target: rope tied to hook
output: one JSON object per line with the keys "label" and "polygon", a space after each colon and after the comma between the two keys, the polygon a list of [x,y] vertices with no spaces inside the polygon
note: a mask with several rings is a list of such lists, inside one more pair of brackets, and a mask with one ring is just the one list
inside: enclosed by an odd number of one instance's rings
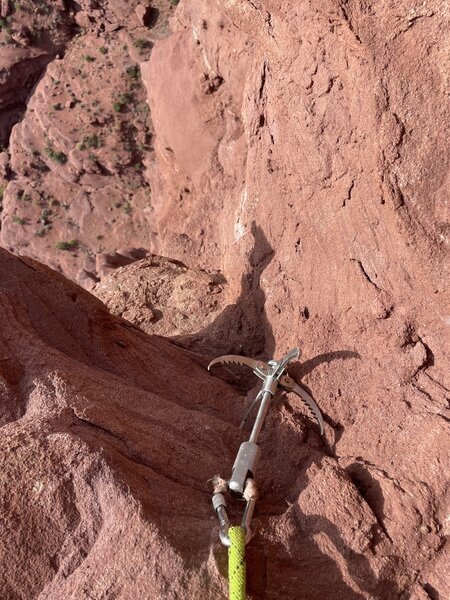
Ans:
{"label": "rope tied to hook", "polygon": [[[294,348],[279,360],[271,360],[267,363],[246,357],[235,355],[228,355],[217,358],[209,364],[208,369],[217,364],[236,364],[250,367],[262,381],[261,389],[255,399],[254,403],[259,402],[259,409],[248,441],[241,443],[232,470],[231,477],[228,481],[217,475],[210,480],[213,488],[212,503],[220,524],[219,536],[222,543],[229,548],[229,582],[230,600],[246,600],[246,579],[245,546],[252,538],[251,523],[258,494],[254,478],[261,451],[257,442],[268,410],[279,388],[287,392],[292,392],[301,398],[320,427],[321,435],[323,431],[323,419],[319,408],[309,393],[284,373],[289,362],[300,357],[300,349]],[[241,523],[238,527],[229,524],[225,494],[229,491],[232,497],[246,501]],[[241,429],[251,410],[252,405],[241,423]]]}

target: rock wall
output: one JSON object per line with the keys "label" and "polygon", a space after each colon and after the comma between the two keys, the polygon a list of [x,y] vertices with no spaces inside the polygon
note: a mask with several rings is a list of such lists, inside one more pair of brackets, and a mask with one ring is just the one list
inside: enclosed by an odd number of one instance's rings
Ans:
{"label": "rock wall", "polygon": [[[209,265],[224,272],[237,304],[252,297],[258,307],[265,354],[279,353],[299,342],[309,360],[295,371],[319,398],[329,426],[324,452],[334,457],[351,478],[374,515],[381,531],[367,544],[375,555],[389,555],[403,573],[389,593],[398,598],[418,579],[433,598],[435,586],[423,575],[439,554],[445,529],[443,517],[446,480],[442,473],[446,400],[449,387],[445,371],[448,349],[445,276],[449,136],[448,73],[448,15],[438,1],[411,7],[410,3],[310,2],[228,2],[182,2],[173,23],[174,35],[158,43],[142,72],[147,86],[156,139],[157,162],[151,178],[160,252],[193,265]],[[389,597],[384,593],[359,589],[370,597]],[[261,339],[246,346],[260,351]]]}
{"label": "rock wall", "polygon": [[[0,550],[2,595],[6,598],[224,598],[226,553],[218,540],[217,524],[211,509],[207,480],[215,472],[229,473],[237,446],[245,434],[237,428],[246,399],[218,378],[213,377],[186,352],[157,337],[144,334],[128,322],[111,316],[100,302],[67,280],[30,259],[20,259],[0,250],[1,342],[0,373],[2,440],[1,494],[2,532]],[[445,592],[443,559],[438,552],[441,546],[441,492],[432,475],[444,448],[442,419],[428,414],[428,430],[415,438],[415,456],[411,451],[409,477],[402,475],[398,465],[407,462],[400,454],[383,463],[383,456],[369,463],[366,445],[359,444],[359,456],[341,456],[334,451],[333,424],[327,427],[325,443],[308,423],[297,405],[283,402],[271,411],[262,438],[263,457],[258,475],[261,494],[254,522],[256,536],[248,548],[249,587],[252,598],[426,598],[426,590]],[[410,423],[420,424],[416,411],[406,411],[403,431],[391,411],[386,438],[393,429],[402,441]],[[418,470],[432,429],[434,440],[427,471]],[[320,357],[299,366],[304,373],[320,362]]]}
{"label": "rock wall", "polygon": [[39,1],[35,2],[13,2],[9,0],[2,0],[0,11],[0,147],[7,146],[12,126],[19,120],[25,111],[28,96],[48,63],[63,51],[75,32],[76,24],[73,19],[73,14],[62,0],[49,3]]}
{"label": "rock wall", "polygon": [[[11,162],[14,176],[7,183],[1,243],[42,259],[88,287],[143,247],[172,260],[154,259],[124,267],[96,286],[112,310],[124,315],[124,293],[132,293],[128,317],[147,330],[174,336],[182,317],[167,304],[173,294],[185,301],[189,327],[173,341],[148,336],[117,316],[113,318],[95,298],[31,260],[0,251],[2,442],[5,447],[1,586],[8,598],[224,598],[226,553],[218,541],[206,480],[218,472],[227,477],[243,433],[237,427],[250,398],[251,379],[232,380],[233,388],[203,370],[209,357],[227,351],[270,357],[299,344],[304,356],[290,373],[310,389],[325,415],[326,430],[322,440],[294,399],[283,398],[273,407],[261,439],[263,458],[258,473],[260,497],[255,518],[256,536],[248,548],[249,591],[252,599],[414,599],[449,597],[448,582],[445,580],[448,384],[445,365],[449,359],[445,288],[446,198],[448,183],[448,15],[437,0],[413,5],[403,2],[181,1],[171,22],[171,35],[161,30],[151,53],[132,59],[139,64],[150,104],[152,148],[144,155],[145,170],[132,175],[133,160],[120,173],[90,172],[74,137],[60,135],[64,122],[56,108],[46,119],[43,100],[51,96],[51,70],[61,68],[56,60],[39,84],[22,123],[12,131]],[[133,206],[131,226],[122,214],[115,227],[99,209],[99,222],[113,234],[107,248],[96,248],[92,215],[80,212],[85,224],[73,238],[83,243],[55,256],[56,240],[72,241],[72,229],[62,229],[55,217],[54,234],[70,231],[71,235],[35,244],[20,207],[17,184],[45,186],[56,201],[75,191],[73,211],[100,176],[99,206],[135,180],[138,186],[129,203]],[[76,14],[85,31],[65,56],[61,78],[73,64],[81,44],[103,47],[108,23],[120,26],[131,10],[138,20],[150,17],[136,10],[136,4],[100,2],[100,9],[87,1]],[[89,64],[96,83],[94,91],[77,75],[73,79],[86,94],[96,94],[104,57],[100,49]],[[117,34],[110,36],[115,68],[125,69]],[[44,148],[44,170],[30,163],[34,148],[28,139]],[[105,165],[115,133],[96,151]],[[211,282],[220,282],[220,304],[211,303]],[[41,132],[51,135],[53,154],[46,153]],[[24,243],[11,233],[13,224],[25,228]],[[69,158],[62,166],[51,158],[62,152]],[[88,128],[95,127],[89,119],[76,119]]]}
{"label": "rock wall", "polygon": [[0,110],[8,110],[20,100],[21,104],[14,119],[22,118],[10,134],[11,124],[4,117],[6,150],[0,154],[0,203],[1,221],[0,244],[9,250],[38,259],[89,289],[103,276],[105,262],[111,265],[119,255],[134,260],[142,258],[151,247],[155,232],[152,223],[151,190],[145,178],[145,164],[153,155],[152,127],[139,67],[140,62],[148,58],[155,40],[167,34],[167,17],[175,7],[167,0],[154,3],[125,2],[121,0],[96,2],[87,0],[77,3],[52,3],[24,1],[9,17],[8,26],[12,30],[25,29],[30,32],[26,42],[15,41],[14,36],[5,41],[3,63],[5,84],[0,77]]}
{"label": "rock wall", "polygon": [[182,351],[161,338],[147,336],[127,322],[111,316],[101,302],[57,274],[29,259],[19,259],[0,249],[0,287],[1,317],[0,392],[2,463],[0,479],[1,532],[0,553],[2,598],[151,598],[220,597],[225,587],[213,558],[214,524],[206,482],[221,464],[231,462],[238,431],[234,423],[242,401],[230,387],[212,377]]}

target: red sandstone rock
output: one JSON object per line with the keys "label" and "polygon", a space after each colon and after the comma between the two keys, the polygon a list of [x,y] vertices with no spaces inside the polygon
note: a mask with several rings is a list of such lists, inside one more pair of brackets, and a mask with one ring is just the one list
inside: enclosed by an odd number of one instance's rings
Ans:
{"label": "red sandstone rock", "polygon": [[[187,263],[221,269],[229,282],[230,300],[257,298],[260,332],[265,331],[265,353],[269,356],[301,341],[308,356],[321,355],[296,372],[318,394],[332,429],[331,451],[355,482],[388,539],[410,575],[353,574],[363,597],[378,597],[370,586],[390,582],[379,597],[399,597],[424,568],[414,589],[445,590],[427,582],[426,566],[438,556],[443,526],[445,477],[442,471],[446,444],[441,436],[449,386],[443,365],[449,359],[444,280],[445,206],[442,200],[448,187],[449,110],[442,94],[442,73],[448,63],[441,33],[446,18],[436,1],[414,10],[408,6],[380,3],[363,10],[355,2],[340,8],[328,1],[316,7],[295,3],[219,3],[184,3],[178,8],[174,35],[155,46],[149,63],[141,68],[148,90],[156,140],[157,161],[148,166],[159,235],[154,249]],[[329,556],[349,553],[338,540],[339,533],[329,531]],[[323,589],[309,597],[326,597]],[[221,85],[208,87],[218,77]],[[432,545],[424,547],[424,535]],[[348,591],[337,596],[352,597]]]}
{"label": "red sandstone rock", "polygon": [[4,18],[8,16],[10,13],[11,8],[10,4],[10,0],[1,0],[0,7],[0,16]]}
{"label": "red sandstone rock", "polygon": [[[157,337],[148,336],[108,312],[94,297],[37,263],[0,251],[1,332],[3,352],[0,361],[3,460],[1,472],[2,531],[0,553],[4,597],[47,598],[99,595],[120,597],[222,598],[225,593],[224,564],[226,551],[220,544],[205,481],[218,470],[228,472],[241,437],[237,428],[243,400],[220,380],[211,376],[182,350]],[[261,497],[255,519],[256,535],[248,549],[249,586],[252,598],[399,597],[412,586],[412,574],[435,554],[440,542],[437,526],[438,507],[431,488],[412,477],[394,480],[357,456],[349,469],[341,457],[327,457],[327,445],[333,438],[333,427],[328,425],[325,446],[296,409],[287,404],[271,410],[261,441],[263,453],[259,476]],[[409,526],[414,528],[421,551],[412,554]],[[401,499],[400,513],[393,511],[390,503]],[[435,448],[439,438],[438,420],[434,430]]]}
{"label": "red sandstone rock", "polygon": [[[95,246],[92,227],[105,226],[104,214],[89,222],[88,191],[106,200],[105,175],[90,168],[75,149],[65,121],[43,109],[45,81],[38,86],[27,115],[12,137],[12,165],[18,177],[7,185],[2,233],[12,248],[41,258],[89,287],[109,269],[120,247],[145,247],[184,263],[187,267],[166,263],[166,275],[149,267],[142,284],[151,288],[150,303],[164,314],[160,324],[150,317],[135,275],[140,263],[119,269],[97,287],[111,308],[148,330],[176,336],[188,353],[108,315],[94,298],[40,266],[2,254],[0,276],[3,293],[1,383],[4,467],[7,535],[1,535],[3,589],[12,597],[222,598],[225,593],[225,552],[219,541],[204,481],[217,472],[227,476],[238,444],[238,424],[248,400],[207,374],[190,359],[204,365],[212,354],[233,351],[272,357],[299,343],[305,358],[291,373],[310,388],[326,416],[326,436],[322,442],[293,398],[272,409],[263,434],[255,537],[248,549],[249,590],[252,598],[422,599],[448,596],[444,553],[448,399],[448,346],[444,266],[447,218],[449,117],[444,75],[448,70],[447,20],[441,3],[433,0],[413,9],[407,2],[356,3],[193,2],[184,0],[175,13],[172,36],[157,42],[142,71],[151,109],[156,155],[149,151],[143,160],[152,194],[132,210],[146,239],[108,224],[109,248]],[[54,198],[69,196],[86,256],[58,255],[35,240],[27,223],[10,223],[22,202],[13,194],[17,181],[25,184],[33,203],[46,190]],[[133,62],[146,60],[151,50],[129,42],[142,34],[126,30],[127,15],[133,13],[137,3],[107,2],[96,13],[87,1],[79,4],[94,20],[93,31],[74,41],[73,50],[103,45],[101,27],[113,29],[114,79],[124,59],[119,50],[127,44]],[[48,131],[60,151],[71,147],[66,168],[46,162],[51,172],[38,177],[26,131]],[[223,273],[225,308],[207,322],[205,280],[197,269]],[[181,331],[178,307],[167,306],[173,291],[183,292],[190,331]],[[88,97],[99,89],[94,68],[87,86],[75,75],[74,82]],[[128,170],[116,172],[110,160],[114,191],[130,182]],[[155,39],[167,35],[163,21],[151,31]],[[71,49],[62,61],[67,70],[73,66]],[[180,276],[187,278],[188,288],[177,287]],[[55,232],[67,234],[58,221]]]}
{"label": "red sandstone rock", "polygon": [[[28,255],[39,256],[54,268],[60,269],[75,279],[80,279],[84,271],[98,277],[95,265],[95,255],[116,250],[121,247],[148,247],[152,234],[148,217],[150,213],[150,190],[143,177],[141,160],[152,141],[143,91],[139,82],[139,68],[124,51],[121,41],[104,37],[101,47],[107,52],[99,52],[97,38],[86,35],[66,55],[63,61],[53,61],[28,104],[28,112],[24,119],[14,130],[11,140],[11,168],[15,176],[5,191],[1,239],[5,247],[18,250],[26,247]],[[73,241],[73,248],[58,250],[58,245]],[[113,62],[116,69],[111,73]]]}
{"label": "red sandstone rock", "polygon": [[142,597],[167,597],[188,598],[208,593],[211,598],[220,597],[225,587],[209,545],[219,548],[205,480],[221,464],[230,466],[232,448],[236,445],[238,429],[233,425],[240,402],[233,392],[162,339],[148,337],[121,321],[109,316],[101,304],[79,288],[28,259],[20,261],[1,250],[0,287],[1,291],[3,354],[1,361],[4,463],[2,469],[2,588],[7,597],[66,597],[97,594]]}
{"label": "red sandstone rock", "polygon": [[[26,3],[12,15],[19,25],[27,22],[32,32],[62,22],[58,35],[51,34],[51,42],[27,49],[10,48],[5,50],[0,62],[6,71],[0,77],[0,143],[24,108],[16,103],[27,94],[46,64],[54,58],[29,99],[25,117],[14,129],[9,141],[11,158],[9,169],[0,185],[5,187],[0,238],[3,247],[37,258],[89,288],[101,275],[96,269],[96,255],[111,254],[121,247],[149,249],[156,234],[151,221],[151,191],[144,177],[144,164],[153,154],[151,123],[144,89],[141,84],[139,61],[148,58],[154,40],[167,34],[167,15],[172,10],[167,2],[156,3],[152,14],[159,18],[152,30],[140,25],[134,12],[137,2],[103,2],[94,4],[80,1],[80,11],[66,15],[63,3],[57,1],[51,10]],[[76,35],[76,24],[84,29],[81,35]],[[72,242],[66,250],[57,249]],[[23,88],[18,97],[17,87]]]}
{"label": "red sandstone rock", "polygon": [[171,337],[200,333],[200,337],[204,337],[204,329],[208,326],[222,313],[226,306],[225,279],[218,273],[210,274],[204,271],[189,269],[180,262],[153,255],[143,260],[139,260],[128,266],[117,267],[117,263],[112,265],[109,276],[96,285],[92,292],[106,304],[111,313],[124,318],[149,333]]}
{"label": "red sandstone rock", "polygon": [[0,250],[1,341],[0,380],[2,423],[1,513],[0,584],[3,598],[63,598],[119,594],[122,598],[193,597],[201,590],[211,590],[211,597],[219,597],[224,587],[213,558],[206,564],[212,539],[217,544],[206,481],[222,461],[229,462],[237,432],[234,415],[241,402],[234,392],[164,340],[147,336],[123,321],[110,316],[99,301],[53,272],[27,259],[20,260]]}
{"label": "red sandstone rock", "polygon": [[27,97],[46,66],[55,56],[65,48],[71,36],[72,21],[62,0],[57,0],[47,4],[37,4],[28,0],[14,3],[3,0],[0,6],[0,15],[2,19],[0,30],[0,145],[6,145],[12,126],[19,120],[25,109]]}

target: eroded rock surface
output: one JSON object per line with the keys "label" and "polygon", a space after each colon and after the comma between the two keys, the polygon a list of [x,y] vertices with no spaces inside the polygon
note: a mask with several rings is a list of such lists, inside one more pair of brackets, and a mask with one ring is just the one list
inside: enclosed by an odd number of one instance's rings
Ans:
{"label": "eroded rock surface", "polygon": [[[354,481],[394,549],[397,564],[407,568],[389,591],[359,590],[368,597],[446,594],[435,567],[443,544],[446,479],[441,473],[446,444],[437,431],[443,432],[449,386],[445,365],[449,358],[446,272],[449,116],[447,95],[448,41],[441,33],[448,28],[448,16],[437,1],[413,8],[407,3],[322,3],[290,2],[280,5],[268,2],[184,3],[177,10],[173,36],[157,43],[148,64],[142,67],[154,125],[157,161],[150,173],[155,218],[158,223],[157,251],[188,263],[223,270],[236,303],[256,293],[249,283],[258,269],[259,331],[265,331],[265,355],[278,354],[299,342],[309,359],[294,371],[319,397],[332,431],[329,450]],[[437,537],[430,547],[425,540],[433,530]]]}
{"label": "eroded rock surface", "polygon": [[[130,2],[85,3],[76,16],[87,44],[100,48],[109,34],[118,70],[139,63],[150,105],[152,144],[143,158],[145,171],[134,173],[125,151],[121,173],[89,172],[89,150],[107,161],[109,145],[87,150],[74,147],[83,139],[59,137],[61,111],[29,113],[13,133],[12,162],[16,174],[5,192],[2,236],[7,235],[14,250],[31,253],[89,287],[106,275],[98,290],[112,309],[148,331],[173,336],[183,350],[111,316],[92,296],[33,262],[1,253],[3,355],[1,359],[5,469],[6,518],[4,587],[11,597],[223,598],[225,559],[204,481],[218,472],[227,477],[242,433],[236,428],[250,399],[205,373],[204,366],[210,356],[227,351],[271,357],[299,344],[304,358],[290,373],[312,391],[326,418],[325,440],[321,440],[293,398],[272,409],[261,440],[263,456],[258,473],[260,495],[255,522],[257,533],[248,550],[249,591],[253,599],[431,599],[449,596],[445,573],[448,389],[448,302],[445,295],[446,199],[448,192],[448,19],[442,4],[433,0],[413,7],[407,2],[255,2],[183,0],[178,7],[170,35],[136,57],[121,54],[118,36],[134,35],[121,18],[140,28],[152,15]],[[98,187],[99,206],[135,182],[130,215],[117,206],[100,235],[74,197],[79,236],[56,216],[52,242],[34,240],[19,207],[31,200],[15,197],[17,181],[57,198],[68,190],[88,195],[99,176],[108,193]],[[109,271],[142,248],[170,257],[167,263],[145,265],[141,289],[137,282],[142,262]],[[209,278],[198,269],[224,276],[221,305],[207,314]],[[23,130],[34,131],[46,168],[37,176]],[[187,322],[168,304],[174,293],[186,303]],[[99,82],[103,53],[91,60],[93,81]],[[53,136],[53,152],[46,153],[40,131]],[[36,99],[50,94],[45,77],[36,88]],[[87,117],[76,116],[90,137],[95,127]],[[74,244],[55,254],[54,243],[74,240]],[[78,78],[77,84],[87,96],[98,93]],[[137,115],[119,112],[117,120],[132,123]],[[163,313],[163,320],[147,313],[148,303]],[[68,163],[56,164],[54,152],[64,152]],[[13,224],[23,229],[23,239],[12,233]],[[98,30],[106,11],[114,15]],[[9,166],[1,156],[0,169],[7,174]],[[110,234],[109,244],[93,236]],[[144,106],[142,86],[134,88]]]}
{"label": "eroded rock surface", "polygon": [[111,274],[94,287],[92,293],[104,302],[111,312],[137,325],[145,332],[170,337],[200,332],[222,313],[226,305],[225,279],[218,273],[210,273],[200,270],[189,269],[181,263],[162,257],[152,255],[147,258],[113,270]]}
{"label": "eroded rock surface", "polygon": [[[252,272],[242,276],[241,294],[237,297],[222,273],[190,268],[178,261],[151,254],[145,259],[120,268],[112,256],[106,254],[105,259],[113,262],[108,275],[92,288],[92,293],[105,302],[111,312],[132,322],[145,332],[169,337],[177,344],[201,354],[217,354],[240,353],[255,355],[263,353],[266,341],[265,332],[267,325],[264,310],[264,294],[260,287],[260,276],[271,255],[270,248],[264,245],[264,238],[258,238],[258,244],[263,243],[263,250],[260,245],[251,256],[261,256],[261,250],[268,255]],[[118,259],[127,259],[121,254],[117,254]],[[99,271],[107,270],[98,266]]]}
{"label": "eroded rock surface", "polygon": [[[83,290],[30,259],[19,259],[2,250],[0,254],[0,279],[2,355],[0,359],[2,427],[2,534],[1,538],[2,588],[6,598],[104,597],[129,598],[222,598],[225,593],[225,551],[218,541],[206,480],[219,469],[229,470],[242,433],[237,427],[245,399],[193,361],[185,352],[159,337],[147,336],[123,320],[110,316],[102,304]],[[336,428],[330,418],[324,443],[296,406],[284,403],[271,411],[261,442],[264,451],[259,474],[261,496],[254,523],[257,533],[248,550],[249,584],[253,598],[396,598],[422,591],[420,571],[426,567],[433,585],[444,585],[439,564],[432,566],[442,542],[440,491],[430,474],[441,460],[445,442],[443,420],[420,409],[429,422],[410,451],[393,457],[386,471],[367,459],[370,442],[359,443],[358,456],[344,457],[334,454]],[[405,410],[403,429],[419,421],[417,412]],[[433,444],[426,473],[419,467],[428,442]],[[315,361],[308,361],[298,368],[306,372]],[[391,426],[403,437],[391,414]]]}
{"label": "eroded rock surface", "polygon": [[2,51],[5,83],[0,85],[0,109],[10,110],[11,102],[23,102],[39,75],[39,81],[28,100],[25,114],[21,122],[15,126],[8,143],[10,158],[0,171],[0,188],[2,203],[0,240],[3,247],[38,259],[90,289],[103,275],[97,268],[97,256],[122,248],[149,249],[156,234],[152,222],[151,190],[144,176],[144,163],[153,155],[152,130],[145,91],[141,83],[139,63],[148,58],[155,40],[167,34],[167,16],[174,7],[168,0],[151,4],[136,2],[80,2],[67,11],[63,2],[52,3],[52,8],[44,3],[23,2],[11,17],[12,21],[25,20],[39,32],[42,20],[48,27],[60,25],[57,36],[51,29],[38,38],[51,39],[53,44],[45,53],[41,46],[24,48],[12,38]]}
{"label": "eroded rock surface", "polygon": [[57,0],[50,3],[39,1],[33,2],[29,1],[15,2],[8,0],[2,0],[0,11],[0,146],[6,146],[12,126],[17,122],[25,111],[27,97],[46,66],[59,53],[63,52],[68,42],[75,33],[75,24],[72,14],[62,0]]}
{"label": "eroded rock surface", "polygon": [[[1,540],[2,592],[6,598],[104,597],[109,598],[224,598],[226,553],[218,541],[206,480],[219,469],[229,470],[242,434],[237,427],[245,399],[194,361],[183,351],[159,337],[148,336],[124,321],[109,314],[101,303],[83,290],[30,259],[19,259],[2,250],[0,254],[0,279],[2,355],[0,359],[2,430]],[[328,425],[324,443],[295,406],[284,403],[271,411],[261,442],[264,451],[259,476],[261,497],[254,522],[257,533],[248,550],[249,584],[253,598],[395,598],[409,593],[424,564],[429,570],[441,544],[440,509],[435,482],[426,473],[420,474],[420,455],[432,435],[434,449],[428,459],[439,460],[444,438],[442,419],[432,418],[410,460],[418,467],[402,475],[395,465],[384,471],[367,460],[367,444],[359,445],[359,456],[344,459],[332,453],[333,425]],[[439,570],[431,581],[439,581]]]}
{"label": "eroded rock surface", "polygon": [[211,543],[215,538],[206,481],[220,464],[230,460],[237,433],[234,415],[241,402],[231,388],[213,378],[184,354],[160,338],[150,338],[124,321],[111,316],[99,301],[46,268],[27,259],[20,260],[0,250],[0,293],[2,309],[0,370],[2,427],[1,510],[1,586],[3,598],[85,598],[90,597],[193,598],[201,589],[204,596],[218,597],[224,588],[211,553]]}

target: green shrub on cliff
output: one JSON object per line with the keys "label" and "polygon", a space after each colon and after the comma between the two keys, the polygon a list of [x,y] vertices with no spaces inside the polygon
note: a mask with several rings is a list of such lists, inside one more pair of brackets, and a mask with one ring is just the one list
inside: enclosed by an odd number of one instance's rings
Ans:
{"label": "green shrub on cliff", "polygon": [[65,164],[67,161],[67,156],[61,151],[56,151],[51,144],[48,144],[45,150],[46,155],[52,160],[60,164]]}
{"label": "green shrub on cliff", "polygon": [[75,239],[73,239],[74,240],[56,242],[58,243],[55,244],[56,249],[66,251],[75,250],[78,246],[79,242]]}

